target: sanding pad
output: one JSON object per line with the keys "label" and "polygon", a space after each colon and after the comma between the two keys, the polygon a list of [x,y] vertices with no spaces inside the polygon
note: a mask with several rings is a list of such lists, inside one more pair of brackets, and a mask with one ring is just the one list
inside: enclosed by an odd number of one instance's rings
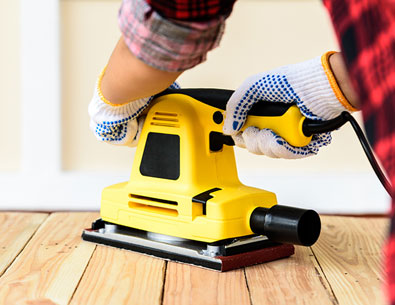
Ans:
{"label": "sanding pad", "polygon": [[288,257],[294,254],[294,246],[289,244],[283,244],[272,242],[265,237],[260,235],[255,235],[220,241],[213,243],[207,243],[179,238],[135,229],[105,222],[100,219],[92,223],[92,228],[84,230],[82,234],[83,240],[138,252],[168,260],[190,264],[222,272],[271,261],[282,258]]}

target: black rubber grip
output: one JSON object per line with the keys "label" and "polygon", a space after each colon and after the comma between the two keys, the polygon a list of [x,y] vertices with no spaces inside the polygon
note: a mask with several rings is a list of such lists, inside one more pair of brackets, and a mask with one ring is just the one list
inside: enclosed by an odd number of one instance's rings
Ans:
{"label": "black rubber grip", "polygon": [[309,137],[311,135],[325,132],[329,132],[337,129],[344,125],[344,124],[348,122],[346,117],[343,113],[337,117],[333,119],[325,121],[313,120],[309,119],[305,119],[303,123],[302,130],[305,136]]}
{"label": "black rubber grip", "polygon": [[[189,96],[203,103],[222,110],[226,110],[226,105],[231,96],[235,92],[232,90],[225,89],[203,88],[192,88],[188,89],[168,89],[156,95],[155,97],[171,94],[184,94]],[[293,104],[289,103],[273,102],[266,101],[263,103],[255,103],[252,107],[248,113],[249,115],[260,116],[282,116]]]}

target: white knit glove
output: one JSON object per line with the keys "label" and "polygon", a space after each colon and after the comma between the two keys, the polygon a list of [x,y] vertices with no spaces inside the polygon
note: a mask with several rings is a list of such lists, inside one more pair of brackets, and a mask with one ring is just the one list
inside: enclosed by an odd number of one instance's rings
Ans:
{"label": "white knit glove", "polygon": [[317,154],[320,147],[328,145],[331,141],[330,133],[313,135],[311,142],[303,147],[294,147],[270,130],[253,127],[246,128],[244,132],[239,132],[244,124],[248,112],[253,105],[260,100],[265,101],[289,103],[293,103],[297,105],[304,116],[314,120],[326,120],[334,118],[344,111],[352,111],[356,110],[344,97],[329,66],[328,59],[334,52],[328,52],[322,56],[301,63],[285,66],[263,73],[249,77],[233,94],[227,104],[225,121],[223,130],[225,134],[232,135],[236,145],[247,148],[251,153],[262,154],[275,158],[297,159]]}
{"label": "white knit glove", "polygon": [[[88,110],[90,117],[90,128],[93,132],[98,140],[116,145],[120,145],[133,147],[137,145],[138,141],[144,122],[144,117],[138,117],[149,104],[153,98],[153,96],[136,100],[128,103],[119,105],[113,104],[104,98],[103,94],[101,93],[100,86],[104,71],[103,71],[98,80],[94,92],[93,97],[89,105]],[[179,89],[178,83],[174,83],[169,87],[173,89]]]}

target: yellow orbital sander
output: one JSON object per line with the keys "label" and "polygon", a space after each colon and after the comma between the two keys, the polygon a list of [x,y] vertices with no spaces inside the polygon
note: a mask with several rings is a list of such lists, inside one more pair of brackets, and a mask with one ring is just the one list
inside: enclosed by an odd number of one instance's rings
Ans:
{"label": "yellow orbital sander", "polygon": [[[103,190],[100,213],[101,218],[95,221],[90,229],[84,230],[82,236],[84,240],[139,252],[175,261],[182,262],[220,271],[225,271],[286,257],[294,253],[294,245],[311,246],[318,239],[321,227],[320,219],[316,211],[278,205],[275,194],[268,191],[244,185],[238,179],[232,138],[223,134],[222,129],[226,104],[233,91],[218,89],[169,89],[156,96],[151,103],[139,140],[129,181],[109,186]],[[305,146],[310,142],[312,134],[336,129],[346,122],[347,118],[339,118],[324,122],[308,120],[300,112],[296,105],[270,102],[262,102],[254,105],[249,112],[244,128],[251,126],[271,129],[294,146]]]}

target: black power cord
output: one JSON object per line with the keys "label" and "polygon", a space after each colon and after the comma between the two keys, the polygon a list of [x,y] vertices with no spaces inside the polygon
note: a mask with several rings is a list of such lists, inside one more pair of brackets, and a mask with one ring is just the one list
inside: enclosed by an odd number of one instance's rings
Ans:
{"label": "black power cord", "polygon": [[339,128],[346,123],[350,122],[358,138],[369,161],[372,167],[378,178],[387,192],[392,198],[391,189],[391,185],[384,174],[380,167],[364,134],[357,122],[351,114],[347,112],[342,112],[339,116],[333,119],[326,121],[317,121],[306,119],[303,124],[303,132],[306,136],[310,136],[314,134],[332,131]]}

